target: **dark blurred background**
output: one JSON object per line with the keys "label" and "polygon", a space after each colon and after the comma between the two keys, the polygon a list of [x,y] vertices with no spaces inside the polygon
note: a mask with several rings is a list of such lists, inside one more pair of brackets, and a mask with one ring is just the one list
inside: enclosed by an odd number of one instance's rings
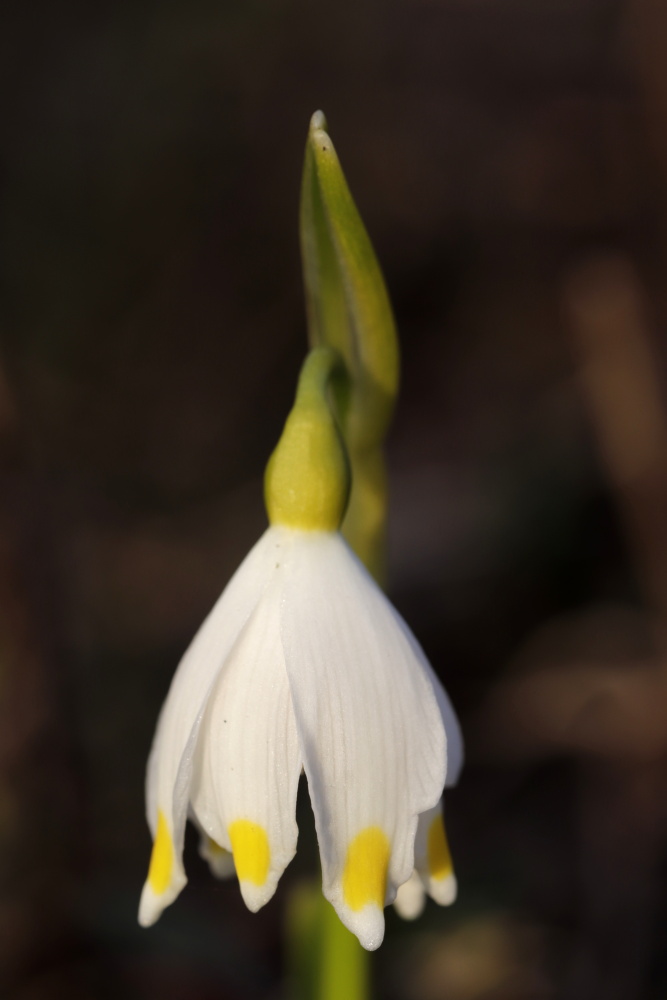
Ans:
{"label": "dark blurred background", "polygon": [[317,871],[311,833],[266,911],[248,914],[234,885],[213,882],[189,839],[185,856],[191,884],[153,930],[138,929],[135,912],[151,848],[142,806],[144,769],[157,714],[179,656],[229,576],[264,527],[260,477],[291,400],[306,341],[297,230],[300,171],[309,116],[321,106],[387,277],[403,342],[403,391],[388,448],[392,494],[390,557],[392,596],[419,636],[462,715],[469,757],[460,787],[447,797],[447,819],[460,888],[459,902],[408,925],[389,912],[386,943],[372,961],[376,995],[389,1000],[652,1000],[667,995],[666,785],[667,711],[667,418],[665,404],[667,137],[667,6],[660,0],[349,0],[319,5],[300,0],[62,2],[5,0],[0,17],[0,324],[0,994],[15,1000],[197,1000],[284,996],[283,914],[290,884]]}

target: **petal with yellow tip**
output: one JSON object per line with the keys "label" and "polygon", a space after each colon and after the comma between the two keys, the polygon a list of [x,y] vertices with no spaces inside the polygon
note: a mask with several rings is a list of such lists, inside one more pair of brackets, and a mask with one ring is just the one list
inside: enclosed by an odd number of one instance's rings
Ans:
{"label": "petal with yellow tip", "polygon": [[393,907],[401,918],[409,921],[417,919],[423,912],[426,900],[426,896],[423,883],[416,869],[406,882],[399,886]]}
{"label": "petal with yellow tip", "polygon": [[348,846],[342,880],[343,901],[347,907],[356,912],[369,905],[383,909],[387,885],[387,872],[390,854],[390,843],[385,833],[378,826],[370,826],[359,832]]}
{"label": "petal with yellow tip", "polygon": [[150,926],[157,918],[161,912],[164,904],[164,899],[177,894],[185,883],[185,876],[180,874],[177,867],[173,838],[168,822],[162,810],[158,810],[156,832],[150,859],[148,875],[142,891],[139,912],[139,923],[144,926]]}
{"label": "petal with yellow tip", "polygon": [[415,866],[429,895],[440,905],[450,905],[456,899],[457,885],[444,823],[442,802],[434,808],[426,812],[419,817],[415,846]]}
{"label": "petal with yellow tip", "polygon": [[242,631],[221,672],[207,702],[194,755],[191,806],[200,828],[220,847],[232,853],[243,897],[250,910],[256,911],[271,898],[284,869],[295,853],[298,832],[296,822],[296,795],[302,764],[280,636],[279,618],[282,578],[290,556],[293,531],[273,527],[269,532],[275,549],[271,569],[273,582]]}
{"label": "petal with yellow tip", "polygon": [[236,872],[240,882],[249,882],[256,886],[261,887],[266,884],[271,864],[271,851],[267,832],[261,825],[246,819],[238,819],[230,823],[228,830]]}
{"label": "petal with yellow tip", "polygon": [[204,833],[200,834],[199,849],[199,854],[208,864],[211,871],[214,876],[220,879],[225,879],[235,875],[235,867],[232,853],[219,845]]}
{"label": "petal with yellow tip", "polygon": [[[380,946],[384,930],[383,906],[394,900],[397,888],[409,878],[414,866],[414,839],[418,815],[437,803],[445,781],[445,732],[432,680],[415,653],[408,628],[339,534],[302,533],[295,542],[285,582],[281,616],[283,643],[293,705],[318,835],[323,873],[323,890],[345,924],[368,950]],[[367,829],[380,830],[384,847],[365,845],[368,883],[349,878],[349,864],[356,873],[355,837]],[[373,885],[373,892],[363,906],[357,906],[364,893],[351,887]]]}
{"label": "petal with yellow tip", "polygon": [[197,633],[179,664],[161,712],[148,764],[146,784],[147,820],[157,846],[157,855],[161,858],[166,835],[161,831],[167,830],[171,846],[172,860],[168,879],[159,882],[147,878],[140,902],[139,921],[144,927],[154,923],[165,907],[174,900],[187,881],[182,864],[182,852],[192,773],[192,761],[204,707],[221,668],[244,626],[257,605],[270,578],[269,568],[275,559],[275,551],[270,532],[266,532],[246,557]]}

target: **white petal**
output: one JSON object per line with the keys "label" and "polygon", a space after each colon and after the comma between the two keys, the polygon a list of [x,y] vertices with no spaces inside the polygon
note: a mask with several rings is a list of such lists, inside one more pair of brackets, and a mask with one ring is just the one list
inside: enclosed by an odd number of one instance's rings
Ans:
{"label": "white petal", "polygon": [[445,729],[447,745],[447,764],[446,787],[451,787],[457,784],[464,761],[464,749],[462,733],[459,722],[450,700],[440,681],[426,660],[430,673]]}
{"label": "white petal", "polygon": [[209,691],[236,640],[256,606],[270,577],[269,569],[275,562],[276,541],[273,529],[269,529],[259,540],[232,578],[203,624],[180,662],[161,712],[148,764],[146,784],[147,819],[155,841],[149,876],[144,886],[139,909],[139,922],[146,927],[157,920],[163,909],[173,901],[187,881],[182,864],[182,851],[192,768],[192,759],[200,721]]}
{"label": "white petal", "polygon": [[208,863],[211,872],[217,879],[226,879],[236,874],[232,854],[210,838],[202,828],[190,805],[188,812],[188,819],[197,829],[199,836],[198,852],[200,857]]}
{"label": "white petal", "polygon": [[[297,788],[302,765],[284,660],[279,628],[280,582],[276,580],[264,595],[227,660],[208,701],[200,729],[195,756],[191,796],[192,808],[201,827],[216,844],[233,853],[244,901],[255,912],[273,896],[280,875],[295,853],[298,830],[295,816]],[[275,577],[281,572],[274,567]]]}
{"label": "white petal", "polygon": [[199,854],[209,865],[211,871],[214,876],[220,879],[225,879],[235,875],[235,870],[233,856],[231,852],[221,847],[206,834],[202,834],[200,838],[199,847]]}
{"label": "white petal", "polygon": [[429,895],[440,905],[450,905],[457,897],[457,882],[453,870],[445,829],[441,801],[432,809],[420,815],[415,842],[415,866]]}
{"label": "white petal", "polygon": [[323,890],[343,921],[369,950],[380,946],[384,931],[383,906],[394,900],[396,888],[408,879],[413,869],[413,849],[418,814],[434,806],[441,794],[445,777],[445,735],[432,681],[408,638],[408,628],[339,535],[297,532],[288,560],[282,615],[282,631],[287,669],[303,758],[314,810],[323,870]]}
{"label": "white petal", "polygon": [[445,729],[447,746],[447,762],[446,787],[452,787],[458,782],[464,759],[464,752],[462,732],[458,719],[450,700],[439,679],[435,673],[420,644],[405,622],[401,619],[406,635],[416,656],[431,679]]}
{"label": "white petal", "polygon": [[394,904],[395,910],[402,919],[413,920],[419,917],[425,908],[425,892],[421,877],[414,870],[408,881],[399,886]]}

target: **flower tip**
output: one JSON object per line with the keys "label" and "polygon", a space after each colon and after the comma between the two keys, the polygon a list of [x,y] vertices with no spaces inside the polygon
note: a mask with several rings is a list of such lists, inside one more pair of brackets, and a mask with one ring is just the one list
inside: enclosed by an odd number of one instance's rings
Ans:
{"label": "flower tip", "polygon": [[413,871],[411,877],[398,888],[396,897],[393,904],[396,911],[402,919],[410,921],[417,919],[422,913],[425,907],[425,892],[423,884],[417,872]]}
{"label": "flower tip", "polygon": [[178,896],[187,882],[187,878],[181,868],[175,870],[169,884],[163,891],[158,891],[152,883],[150,873],[145,883],[141,895],[138,914],[138,922],[143,927],[150,927],[158,920],[162,913]]}
{"label": "flower tip", "polygon": [[139,905],[138,918],[138,923],[145,928],[152,926],[160,917],[164,907],[161,897],[157,896],[147,880],[144,884]]}
{"label": "flower tip", "polygon": [[368,904],[362,910],[354,911],[346,907],[339,915],[345,925],[358,939],[363,948],[369,951],[377,950],[382,943],[384,937],[385,925],[383,909],[373,904]]}
{"label": "flower tip", "polygon": [[275,892],[276,884],[267,882],[259,886],[252,881],[243,879],[239,881],[239,886],[243,900],[248,909],[253,913],[258,912],[271,899]]}
{"label": "flower tip", "polygon": [[449,906],[456,900],[457,894],[457,880],[455,874],[451,873],[442,878],[429,880],[429,894],[438,905],[445,906]]}

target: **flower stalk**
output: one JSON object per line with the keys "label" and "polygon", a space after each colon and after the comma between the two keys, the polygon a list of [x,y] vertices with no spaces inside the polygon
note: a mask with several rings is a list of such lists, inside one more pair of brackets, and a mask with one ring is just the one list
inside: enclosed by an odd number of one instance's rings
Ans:
{"label": "flower stalk", "polygon": [[256,912],[270,900],[297,846],[296,799],[301,774],[307,779],[320,852],[323,895],[310,922],[297,906],[290,933],[302,994],[324,1000],[363,1000],[368,990],[368,968],[357,940],[367,951],[378,948],[384,936],[384,910],[408,884],[446,905],[456,892],[442,821],[442,787],[456,780],[462,759],[461,731],[448,698],[413,634],[377,585],[383,578],[387,496],[382,448],[398,389],[398,346],[387,293],[373,250],[348,189],[320,112],[312,120],[306,152],[301,227],[311,346],[301,371],[295,401],[264,475],[268,526],[226,587],[180,662],[160,715],[147,770],[146,804],[154,848],[140,903],[139,921],[148,927],[177,896],[187,882],[182,856],[186,821],[190,819],[200,832],[200,852],[218,878],[236,874],[246,906]]}

